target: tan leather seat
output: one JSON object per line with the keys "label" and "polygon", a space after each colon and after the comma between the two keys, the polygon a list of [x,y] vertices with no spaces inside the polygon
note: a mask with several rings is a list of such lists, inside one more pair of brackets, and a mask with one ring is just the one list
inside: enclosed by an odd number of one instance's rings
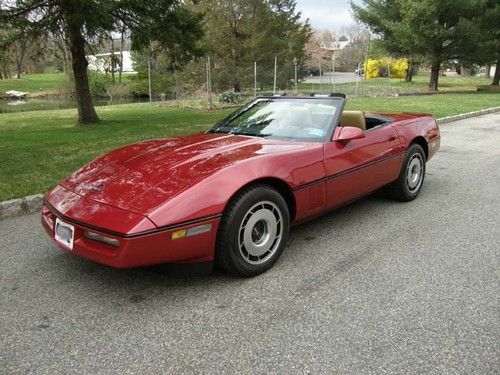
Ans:
{"label": "tan leather seat", "polygon": [[364,132],[366,129],[366,123],[364,113],[361,111],[346,111],[344,110],[341,116],[340,122],[340,126],[342,127],[346,126],[355,127],[362,129]]}

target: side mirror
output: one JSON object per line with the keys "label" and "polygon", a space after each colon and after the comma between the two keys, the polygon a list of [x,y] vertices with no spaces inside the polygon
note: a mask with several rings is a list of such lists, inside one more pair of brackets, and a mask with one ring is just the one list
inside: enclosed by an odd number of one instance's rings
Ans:
{"label": "side mirror", "polygon": [[347,127],[341,127],[338,135],[335,141],[337,141],[345,144],[346,143],[352,140],[365,138],[365,135],[363,130],[359,128],[346,126]]}

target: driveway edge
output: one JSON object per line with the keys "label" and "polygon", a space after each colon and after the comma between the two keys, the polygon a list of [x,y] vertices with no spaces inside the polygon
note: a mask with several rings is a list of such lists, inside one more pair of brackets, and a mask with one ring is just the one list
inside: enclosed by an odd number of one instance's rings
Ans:
{"label": "driveway edge", "polygon": [[[40,211],[43,199],[43,194],[37,194],[19,198],[18,198],[0,202],[0,220],[32,213]],[[437,119],[439,125],[445,124],[451,122],[479,116],[492,113],[499,112],[500,110],[500,106],[461,114],[460,114]]]}
{"label": "driveway edge", "polygon": [[0,220],[12,217],[20,216],[26,214],[34,213],[35,212],[40,211],[43,199],[43,194],[37,194],[19,198],[18,198],[0,202]]}
{"label": "driveway edge", "polygon": [[481,110],[466,113],[450,116],[448,116],[443,118],[437,119],[437,121],[439,125],[444,124],[451,122],[479,116],[492,113],[498,112],[500,111],[500,107],[491,107],[493,108],[489,108]]}

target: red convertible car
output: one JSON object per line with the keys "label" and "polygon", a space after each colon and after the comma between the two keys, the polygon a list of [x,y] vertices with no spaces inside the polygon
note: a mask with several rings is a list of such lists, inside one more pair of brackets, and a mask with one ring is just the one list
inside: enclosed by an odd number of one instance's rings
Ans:
{"label": "red convertible car", "polygon": [[244,106],[202,134],[140,142],[113,151],[91,162],[62,181],[45,196],[42,211],[42,223],[49,235],[60,248],[93,261],[118,268],[129,268],[165,263],[210,262],[235,275],[252,276],[263,272],[272,266],[284,250],[291,226],[308,220],[384,187],[398,200],[409,201],[417,197],[422,187],[427,162],[440,147],[440,132],[435,120],[431,115],[404,113],[366,113],[359,111],[344,111],[345,98],[339,95],[309,97],[260,97]]}

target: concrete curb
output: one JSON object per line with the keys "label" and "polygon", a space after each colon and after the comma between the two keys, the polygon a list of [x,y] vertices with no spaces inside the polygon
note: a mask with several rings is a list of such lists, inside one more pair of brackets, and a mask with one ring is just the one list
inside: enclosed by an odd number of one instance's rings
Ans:
{"label": "concrete curb", "polygon": [[[43,199],[43,194],[35,194],[27,197],[14,199],[6,201],[0,202],[0,220],[12,217],[20,216],[26,214],[34,213],[40,211]],[[438,124],[440,125],[455,121],[479,116],[500,111],[500,106],[486,109],[437,119]]]}
{"label": "concrete curb", "polygon": [[36,212],[40,211],[43,199],[43,194],[35,194],[23,198],[19,198],[0,202],[0,220],[3,219],[22,215]]}
{"label": "concrete curb", "polygon": [[437,119],[437,121],[439,125],[448,123],[469,118],[476,117],[487,114],[498,112],[500,111],[500,107],[492,107],[494,108],[490,108],[471,112],[455,115]]}

